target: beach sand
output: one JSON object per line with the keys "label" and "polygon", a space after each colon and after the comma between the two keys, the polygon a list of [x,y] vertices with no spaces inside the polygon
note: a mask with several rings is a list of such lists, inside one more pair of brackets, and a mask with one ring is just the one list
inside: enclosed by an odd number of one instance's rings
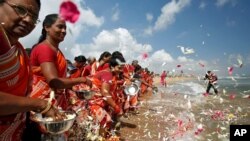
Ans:
{"label": "beach sand", "polygon": [[[238,124],[250,124],[250,117],[248,112],[250,108],[249,99],[231,99],[227,97],[210,95],[206,96],[201,95],[198,99],[192,100],[192,97],[188,98],[186,96],[176,93],[167,93],[161,89],[164,86],[160,86],[160,78],[156,77],[154,80],[154,84],[159,87],[159,92],[156,94],[148,93],[142,96],[138,110],[139,113],[129,113],[127,118],[122,117],[121,119],[123,123],[121,128],[118,133],[120,134],[121,140],[128,141],[159,141],[178,140],[182,141],[205,140],[229,140],[229,125],[233,123]],[[193,78],[167,78],[168,87],[178,82],[187,82]]]}

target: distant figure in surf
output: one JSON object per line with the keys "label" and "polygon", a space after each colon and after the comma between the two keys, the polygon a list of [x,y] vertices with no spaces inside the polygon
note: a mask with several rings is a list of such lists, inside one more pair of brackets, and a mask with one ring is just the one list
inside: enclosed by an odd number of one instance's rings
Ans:
{"label": "distant figure in surf", "polygon": [[210,71],[207,71],[206,75],[205,76],[204,80],[208,80],[209,81],[207,86],[206,93],[209,93],[210,89],[213,88],[215,93],[218,94],[218,91],[216,87],[217,83],[217,81],[218,79],[216,74]]}
{"label": "distant figure in surf", "polygon": [[166,87],[166,80],[165,80],[167,76],[167,72],[164,70],[161,75],[160,78],[161,76],[161,85],[165,87]]}

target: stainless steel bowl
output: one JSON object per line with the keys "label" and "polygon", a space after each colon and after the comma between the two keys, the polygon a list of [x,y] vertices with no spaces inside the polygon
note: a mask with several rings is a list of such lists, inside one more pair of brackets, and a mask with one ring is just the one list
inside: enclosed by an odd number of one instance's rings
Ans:
{"label": "stainless steel bowl", "polygon": [[158,90],[158,87],[153,87],[152,90],[153,90],[153,94],[157,94]]}
{"label": "stainless steel bowl", "polygon": [[133,82],[136,84],[140,87],[141,85],[141,81],[137,79]]}
{"label": "stainless steel bowl", "polygon": [[133,83],[130,85],[125,86],[124,90],[125,94],[132,96],[136,95],[139,91],[140,90],[139,86],[135,83]]}
{"label": "stainless steel bowl", "polygon": [[94,96],[94,92],[90,90],[77,90],[79,91],[75,91],[77,96],[79,97],[77,98],[89,100],[90,99]]}
{"label": "stainless steel bowl", "polygon": [[31,115],[31,120],[37,123],[38,123],[39,127],[41,131],[41,132],[53,134],[61,134],[69,130],[73,124],[76,118],[76,113],[75,113],[71,111],[66,111],[64,112],[67,117],[69,117],[68,119],[64,119],[61,121],[51,121],[46,120],[49,118],[42,118],[40,117],[41,115],[36,114],[32,116]]}

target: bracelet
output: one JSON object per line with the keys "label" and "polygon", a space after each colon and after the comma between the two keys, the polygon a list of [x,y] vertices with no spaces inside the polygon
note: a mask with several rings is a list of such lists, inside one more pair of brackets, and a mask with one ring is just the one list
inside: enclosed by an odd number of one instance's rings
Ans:
{"label": "bracelet", "polygon": [[43,114],[49,111],[50,110],[52,105],[51,102],[48,102],[48,103],[45,109],[40,112],[42,114]]}

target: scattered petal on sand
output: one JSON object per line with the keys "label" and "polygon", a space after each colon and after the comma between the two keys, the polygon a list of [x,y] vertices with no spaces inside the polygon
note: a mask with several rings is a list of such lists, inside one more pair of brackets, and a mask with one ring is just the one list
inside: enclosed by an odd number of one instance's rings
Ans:
{"label": "scattered petal on sand", "polygon": [[220,97],[219,101],[221,102],[219,103],[223,103],[224,99],[223,101],[223,98]]}
{"label": "scattered petal on sand", "polygon": [[228,97],[232,100],[233,99],[235,99],[236,95],[235,94],[232,94]]}
{"label": "scattered petal on sand", "polygon": [[243,98],[250,98],[250,95],[245,95],[243,96],[241,97]]}
{"label": "scattered petal on sand", "polygon": [[73,2],[68,0],[69,1],[65,1],[61,3],[59,12],[61,17],[67,21],[72,22],[70,23],[75,23],[78,19],[80,15],[80,13],[77,7]]}

